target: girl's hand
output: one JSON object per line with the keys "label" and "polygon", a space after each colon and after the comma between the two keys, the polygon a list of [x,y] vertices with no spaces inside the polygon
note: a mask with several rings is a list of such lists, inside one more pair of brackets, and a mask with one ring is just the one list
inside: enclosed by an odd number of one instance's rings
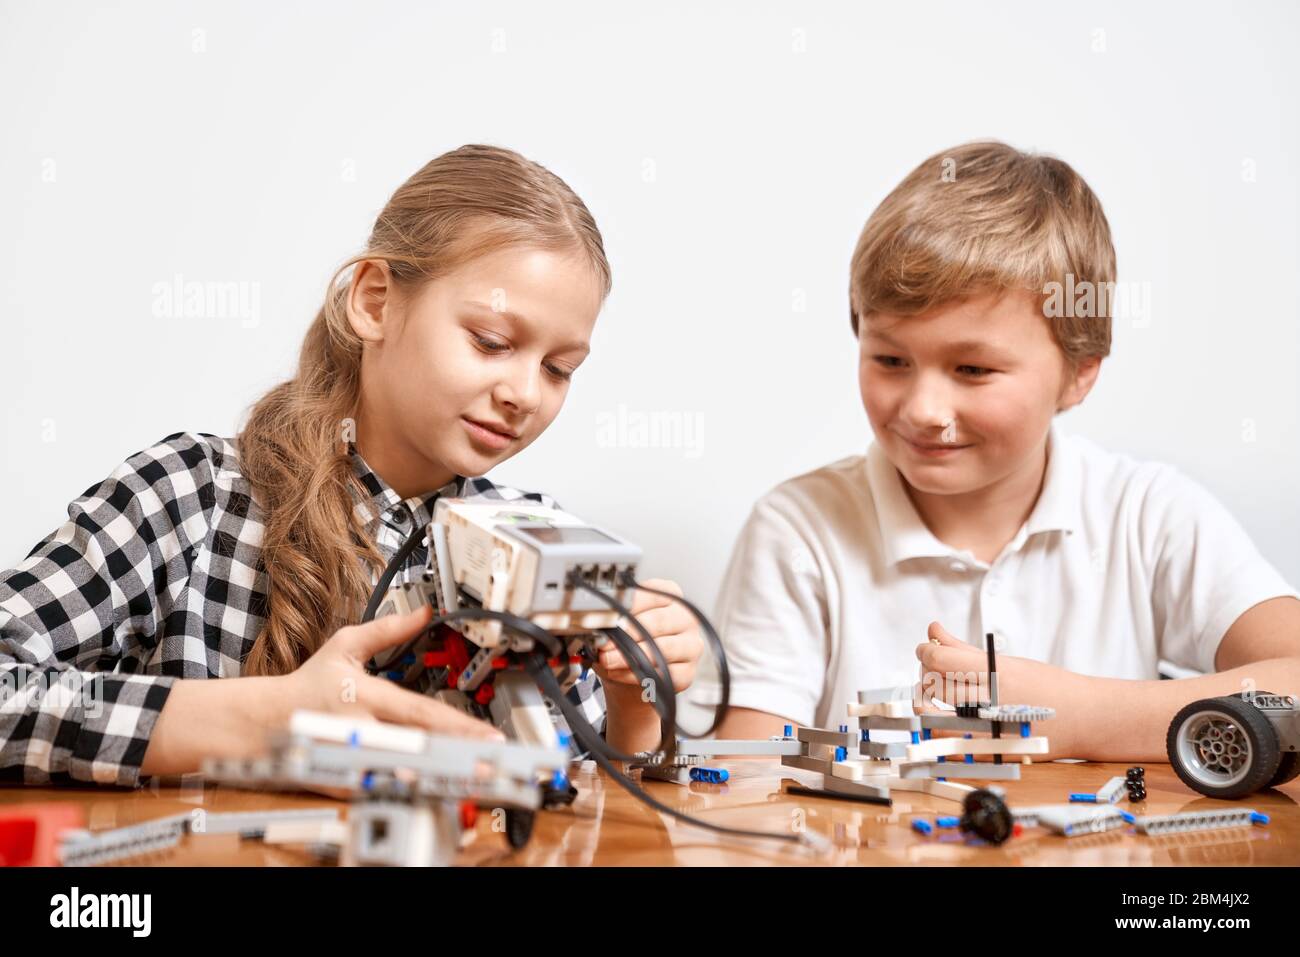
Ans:
{"label": "girl's hand", "polygon": [[278,679],[285,719],[293,710],[304,709],[364,718],[417,727],[427,732],[491,740],[506,740],[503,734],[494,727],[421,693],[402,688],[387,679],[365,673],[365,665],[376,653],[409,640],[426,628],[433,610],[427,606],[404,616],[385,616],[363,624],[341,628],[295,671]]}
{"label": "girl's hand", "polygon": [[[683,605],[665,596],[636,589],[631,606],[632,613],[654,640],[668,662],[670,675],[674,689],[679,692],[688,688],[694,679],[703,644],[696,619]],[[609,642],[601,651],[594,669],[602,682],[617,693],[630,689],[642,692],[640,683],[615,645]],[[681,596],[683,591],[676,583],[665,580],[650,580],[642,583],[649,587]],[[634,628],[629,627],[624,629],[639,645],[653,666],[658,661]]]}
{"label": "girl's hand", "polygon": [[[998,654],[997,667],[999,701],[1008,704],[1024,704],[1055,708],[1057,716],[1033,728],[1034,735],[1048,736],[1050,753],[1033,757],[1038,761],[1077,756],[1080,732],[1072,718],[1079,714],[1077,703],[1086,692],[1087,678],[1060,668],[1030,659]],[[952,705],[988,702],[989,694],[987,651],[949,634],[938,621],[928,627],[928,641],[917,646],[916,655],[920,663],[920,681],[915,691],[914,702],[919,702],[919,713],[945,713],[933,705],[934,697]],[[933,737],[954,736],[957,732],[935,731]]]}

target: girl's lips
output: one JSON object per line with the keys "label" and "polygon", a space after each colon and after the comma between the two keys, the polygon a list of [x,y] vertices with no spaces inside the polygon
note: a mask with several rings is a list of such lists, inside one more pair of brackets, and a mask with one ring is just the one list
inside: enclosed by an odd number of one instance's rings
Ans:
{"label": "girl's lips", "polygon": [[507,448],[514,440],[512,436],[494,431],[466,418],[461,419],[471,439],[479,444],[497,451]]}

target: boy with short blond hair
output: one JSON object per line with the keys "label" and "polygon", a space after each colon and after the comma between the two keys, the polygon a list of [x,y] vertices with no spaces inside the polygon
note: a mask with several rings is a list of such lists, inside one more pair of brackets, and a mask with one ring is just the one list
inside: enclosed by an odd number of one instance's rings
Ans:
{"label": "boy with short blond hair", "polygon": [[[980,141],[931,156],[906,177],[868,219],[851,261],[851,320],[860,347],[860,389],[875,438],[868,451],[784,482],[759,500],[741,534],[723,584],[718,620],[730,661],[733,707],[718,736],[767,736],[786,723],[835,727],[859,689],[915,684],[947,703],[962,698],[948,675],[985,671],[984,635],[995,636],[1001,700],[1053,706],[1052,755],[1118,761],[1163,759],[1168,722],[1185,702],[1251,688],[1300,694],[1300,596],[1262,556],[1233,517],[1206,490],[1171,466],[1139,462],[1062,431],[1054,416],[1084,401],[1110,349],[1116,263],[1107,220],[1094,193],[1068,163]],[[1160,659],[1207,674],[1182,681],[1158,681]]]}

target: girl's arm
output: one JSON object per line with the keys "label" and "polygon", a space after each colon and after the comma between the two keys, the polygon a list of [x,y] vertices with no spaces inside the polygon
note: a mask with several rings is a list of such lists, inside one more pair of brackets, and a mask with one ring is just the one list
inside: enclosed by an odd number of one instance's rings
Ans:
{"label": "girl's arm", "polygon": [[39,543],[18,566],[0,573],[0,779],[36,784],[76,781],[135,786],[153,727],[177,678],[139,673],[163,624],[156,594],[188,575],[186,554],[207,526],[202,513],[178,524],[173,519],[181,484],[188,484],[189,494],[201,499],[195,475],[212,474],[200,438],[182,433],[133,456],[68,505],[68,521]]}

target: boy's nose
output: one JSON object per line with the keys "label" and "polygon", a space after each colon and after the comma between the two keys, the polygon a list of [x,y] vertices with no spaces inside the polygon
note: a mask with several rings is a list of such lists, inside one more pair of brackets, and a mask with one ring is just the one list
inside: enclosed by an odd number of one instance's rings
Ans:
{"label": "boy's nose", "polygon": [[952,428],[956,416],[950,394],[941,384],[934,382],[917,381],[904,396],[899,409],[899,419],[912,431],[912,435],[938,439],[933,433]]}

